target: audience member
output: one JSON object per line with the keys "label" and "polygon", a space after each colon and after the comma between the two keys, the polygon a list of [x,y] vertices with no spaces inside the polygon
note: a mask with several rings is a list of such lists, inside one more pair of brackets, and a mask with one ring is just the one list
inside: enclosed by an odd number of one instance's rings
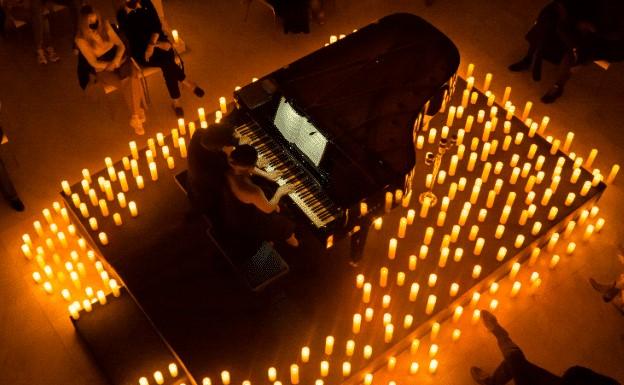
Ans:
{"label": "audience member", "polygon": [[624,3],[618,0],[600,0],[596,1],[582,0],[555,0],[544,7],[540,13],[536,22],[526,35],[529,46],[527,54],[519,61],[509,66],[510,71],[533,70],[533,79],[537,81],[541,79],[541,64],[543,59],[559,64],[559,72],[558,77],[554,84],[541,99],[545,103],[552,103],[563,94],[564,87],[570,76],[572,66],[586,64],[596,60],[619,61],[624,60]]}
{"label": "audience member", "polygon": [[37,59],[40,64],[46,64],[49,62],[56,62],[61,59],[56,52],[52,45],[51,39],[49,18],[50,12],[44,12],[49,4],[41,0],[3,0],[3,8],[6,10],[8,19],[27,21],[31,24],[36,51]]}
{"label": "audience member", "polygon": [[17,211],[21,212],[25,209],[24,205],[20,199],[18,195],[16,190],[4,163],[2,154],[4,151],[6,143],[8,143],[8,138],[4,134],[2,127],[0,125],[0,188],[2,192],[3,197],[7,200],[12,208]]}
{"label": "audience member", "polygon": [[481,310],[481,318],[484,325],[497,339],[498,346],[503,356],[503,361],[491,376],[478,367],[471,367],[471,375],[478,384],[485,385],[505,385],[513,379],[516,385],[620,385],[617,381],[586,368],[578,366],[574,366],[566,370],[561,377],[554,374],[528,361],[520,348],[511,339],[507,331],[501,327],[495,316],[485,310]]}
{"label": "audience member", "polygon": [[[144,134],[143,123],[146,118],[141,105],[143,97],[143,92],[137,70],[130,59],[125,55],[126,51],[125,46],[110,24],[102,20],[100,14],[92,7],[88,5],[81,8],[80,12],[81,16],[77,35],[75,40],[80,52],[90,67],[85,70],[95,74],[96,80],[104,85],[112,85],[122,90],[127,103],[131,111],[130,127],[134,128],[136,134],[140,135]],[[79,80],[84,89],[85,67],[79,58]]]}
{"label": "audience member", "polygon": [[[604,302],[611,303],[624,315],[624,273],[622,273],[615,282],[604,284],[598,283],[594,278],[589,278],[591,286],[602,295]],[[620,261],[624,266],[624,247],[620,244],[618,255]]]}
{"label": "audience member", "polygon": [[184,113],[180,103],[181,96],[179,83],[190,89],[198,97],[204,97],[204,91],[193,82],[187,79],[184,70],[184,64],[163,30],[161,21],[155,8],[150,0],[123,0],[117,14],[117,19],[121,30],[125,35],[129,43],[130,53],[140,65],[150,67],[159,67],[162,71],[169,94],[173,101],[173,108],[178,117],[183,117]]}

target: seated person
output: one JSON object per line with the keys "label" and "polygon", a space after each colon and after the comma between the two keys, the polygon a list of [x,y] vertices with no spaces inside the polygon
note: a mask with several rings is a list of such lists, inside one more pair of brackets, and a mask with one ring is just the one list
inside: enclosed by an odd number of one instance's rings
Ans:
{"label": "seated person", "polygon": [[[280,199],[292,191],[292,186],[288,184],[278,187],[271,199],[267,198],[263,190],[250,177],[255,174],[256,163],[258,159],[258,152],[250,145],[243,144],[236,147],[228,156],[228,162],[229,168],[225,175],[227,183],[224,187],[223,217],[227,227],[269,241],[284,241],[291,246],[297,247],[299,242],[294,233],[294,223],[287,218],[279,214],[280,210],[279,203]],[[271,178],[269,174],[264,177]]]}
{"label": "seated person", "polygon": [[143,123],[145,119],[145,113],[141,106],[143,95],[143,91],[138,74],[130,59],[125,55],[126,47],[109,23],[103,20],[98,11],[88,5],[81,7],[79,28],[75,40],[78,49],[86,61],[86,65],[79,59],[78,74],[81,85],[86,85],[82,79],[89,77],[88,72],[95,73],[96,80],[104,86],[111,85],[122,90],[126,102],[131,112],[130,126],[134,129],[136,134],[140,135],[144,134]]}
{"label": "seated person", "polygon": [[169,94],[173,101],[172,107],[179,118],[183,117],[184,112],[179,102],[181,96],[180,89],[180,83],[192,91],[198,97],[203,97],[204,91],[193,82],[187,79],[184,69],[184,64],[176,53],[168,37],[163,30],[161,21],[155,8],[150,0],[123,0],[117,13],[117,19],[121,30],[128,40],[132,57],[140,64],[147,67],[156,67],[161,68]]}

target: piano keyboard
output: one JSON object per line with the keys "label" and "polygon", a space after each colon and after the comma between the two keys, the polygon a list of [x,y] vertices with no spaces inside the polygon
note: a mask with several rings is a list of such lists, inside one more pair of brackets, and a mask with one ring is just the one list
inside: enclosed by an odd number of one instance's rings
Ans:
{"label": "piano keyboard", "polygon": [[318,229],[323,227],[335,220],[334,212],[335,206],[322,190],[316,181],[300,168],[298,164],[292,160],[290,155],[255,123],[248,123],[238,127],[234,130],[243,140],[256,148],[260,158],[265,160],[268,164],[264,169],[268,172],[278,170],[281,174],[277,182],[280,186],[288,183],[293,186],[293,191],[288,194],[291,199]]}

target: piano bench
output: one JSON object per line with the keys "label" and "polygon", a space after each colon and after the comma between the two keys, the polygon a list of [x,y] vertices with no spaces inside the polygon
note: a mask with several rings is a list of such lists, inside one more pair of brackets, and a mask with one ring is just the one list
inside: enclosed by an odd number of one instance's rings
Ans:
{"label": "piano bench", "polygon": [[[206,234],[223,257],[233,268],[237,274],[253,292],[259,292],[275,281],[289,272],[289,266],[270,243],[249,237],[237,236],[233,237],[217,225],[218,221],[215,221],[210,217],[202,212],[201,217],[206,226]],[[188,171],[185,170],[175,176],[176,184],[188,195]]]}

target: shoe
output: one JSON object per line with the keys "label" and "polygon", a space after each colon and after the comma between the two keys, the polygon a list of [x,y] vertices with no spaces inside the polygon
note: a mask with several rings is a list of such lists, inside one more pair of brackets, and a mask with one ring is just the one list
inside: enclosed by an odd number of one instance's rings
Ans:
{"label": "shoe", "polygon": [[481,385],[489,385],[491,384],[490,380],[490,376],[485,371],[480,368],[476,367],[472,367],[471,366],[470,371],[472,377],[475,381],[476,382]]}
{"label": "shoe", "polygon": [[174,104],[172,107],[174,111],[177,118],[184,118],[184,112],[183,108]]}
{"label": "shoe", "polygon": [[529,69],[531,64],[531,58],[527,56],[528,57],[525,57],[519,61],[508,66],[508,69],[513,72],[519,72],[524,71]]}
{"label": "shoe", "polygon": [[193,93],[198,97],[200,98],[204,96],[205,94],[204,90],[201,88],[197,86],[195,86],[194,90],[193,88]]}
{"label": "shoe", "polygon": [[142,107],[139,111],[138,116],[142,123],[144,123],[146,122],[146,118],[145,111]]}
{"label": "shoe", "polygon": [[130,125],[134,130],[137,135],[144,135],[144,131],[143,124],[139,116],[139,115],[134,114],[136,115],[132,115],[130,122]]}
{"label": "shoe", "polygon": [[485,327],[490,331],[492,331],[498,326],[498,322],[496,317],[493,314],[486,310],[481,310],[481,318]]}
{"label": "shoe", "polygon": [[15,210],[19,212],[23,212],[25,209],[25,207],[23,203],[19,198],[15,198],[9,202],[10,206]]}
{"label": "shoe", "polygon": [[541,101],[546,104],[551,104],[563,94],[563,87],[557,84],[554,84],[547,92],[546,94],[541,97]]}
{"label": "shoe", "polygon": [[38,48],[40,49],[37,49],[37,59],[39,64],[42,65],[48,64],[48,61],[45,52],[42,48]]}
{"label": "shoe", "polygon": [[60,58],[53,47],[52,48],[51,46],[46,48],[46,53],[48,61],[54,63],[59,61],[61,59]]}
{"label": "shoe", "polygon": [[609,290],[614,286],[612,285],[607,285],[598,283],[597,281],[592,278],[589,278],[589,281],[592,287],[598,292],[603,295],[609,292]]}

